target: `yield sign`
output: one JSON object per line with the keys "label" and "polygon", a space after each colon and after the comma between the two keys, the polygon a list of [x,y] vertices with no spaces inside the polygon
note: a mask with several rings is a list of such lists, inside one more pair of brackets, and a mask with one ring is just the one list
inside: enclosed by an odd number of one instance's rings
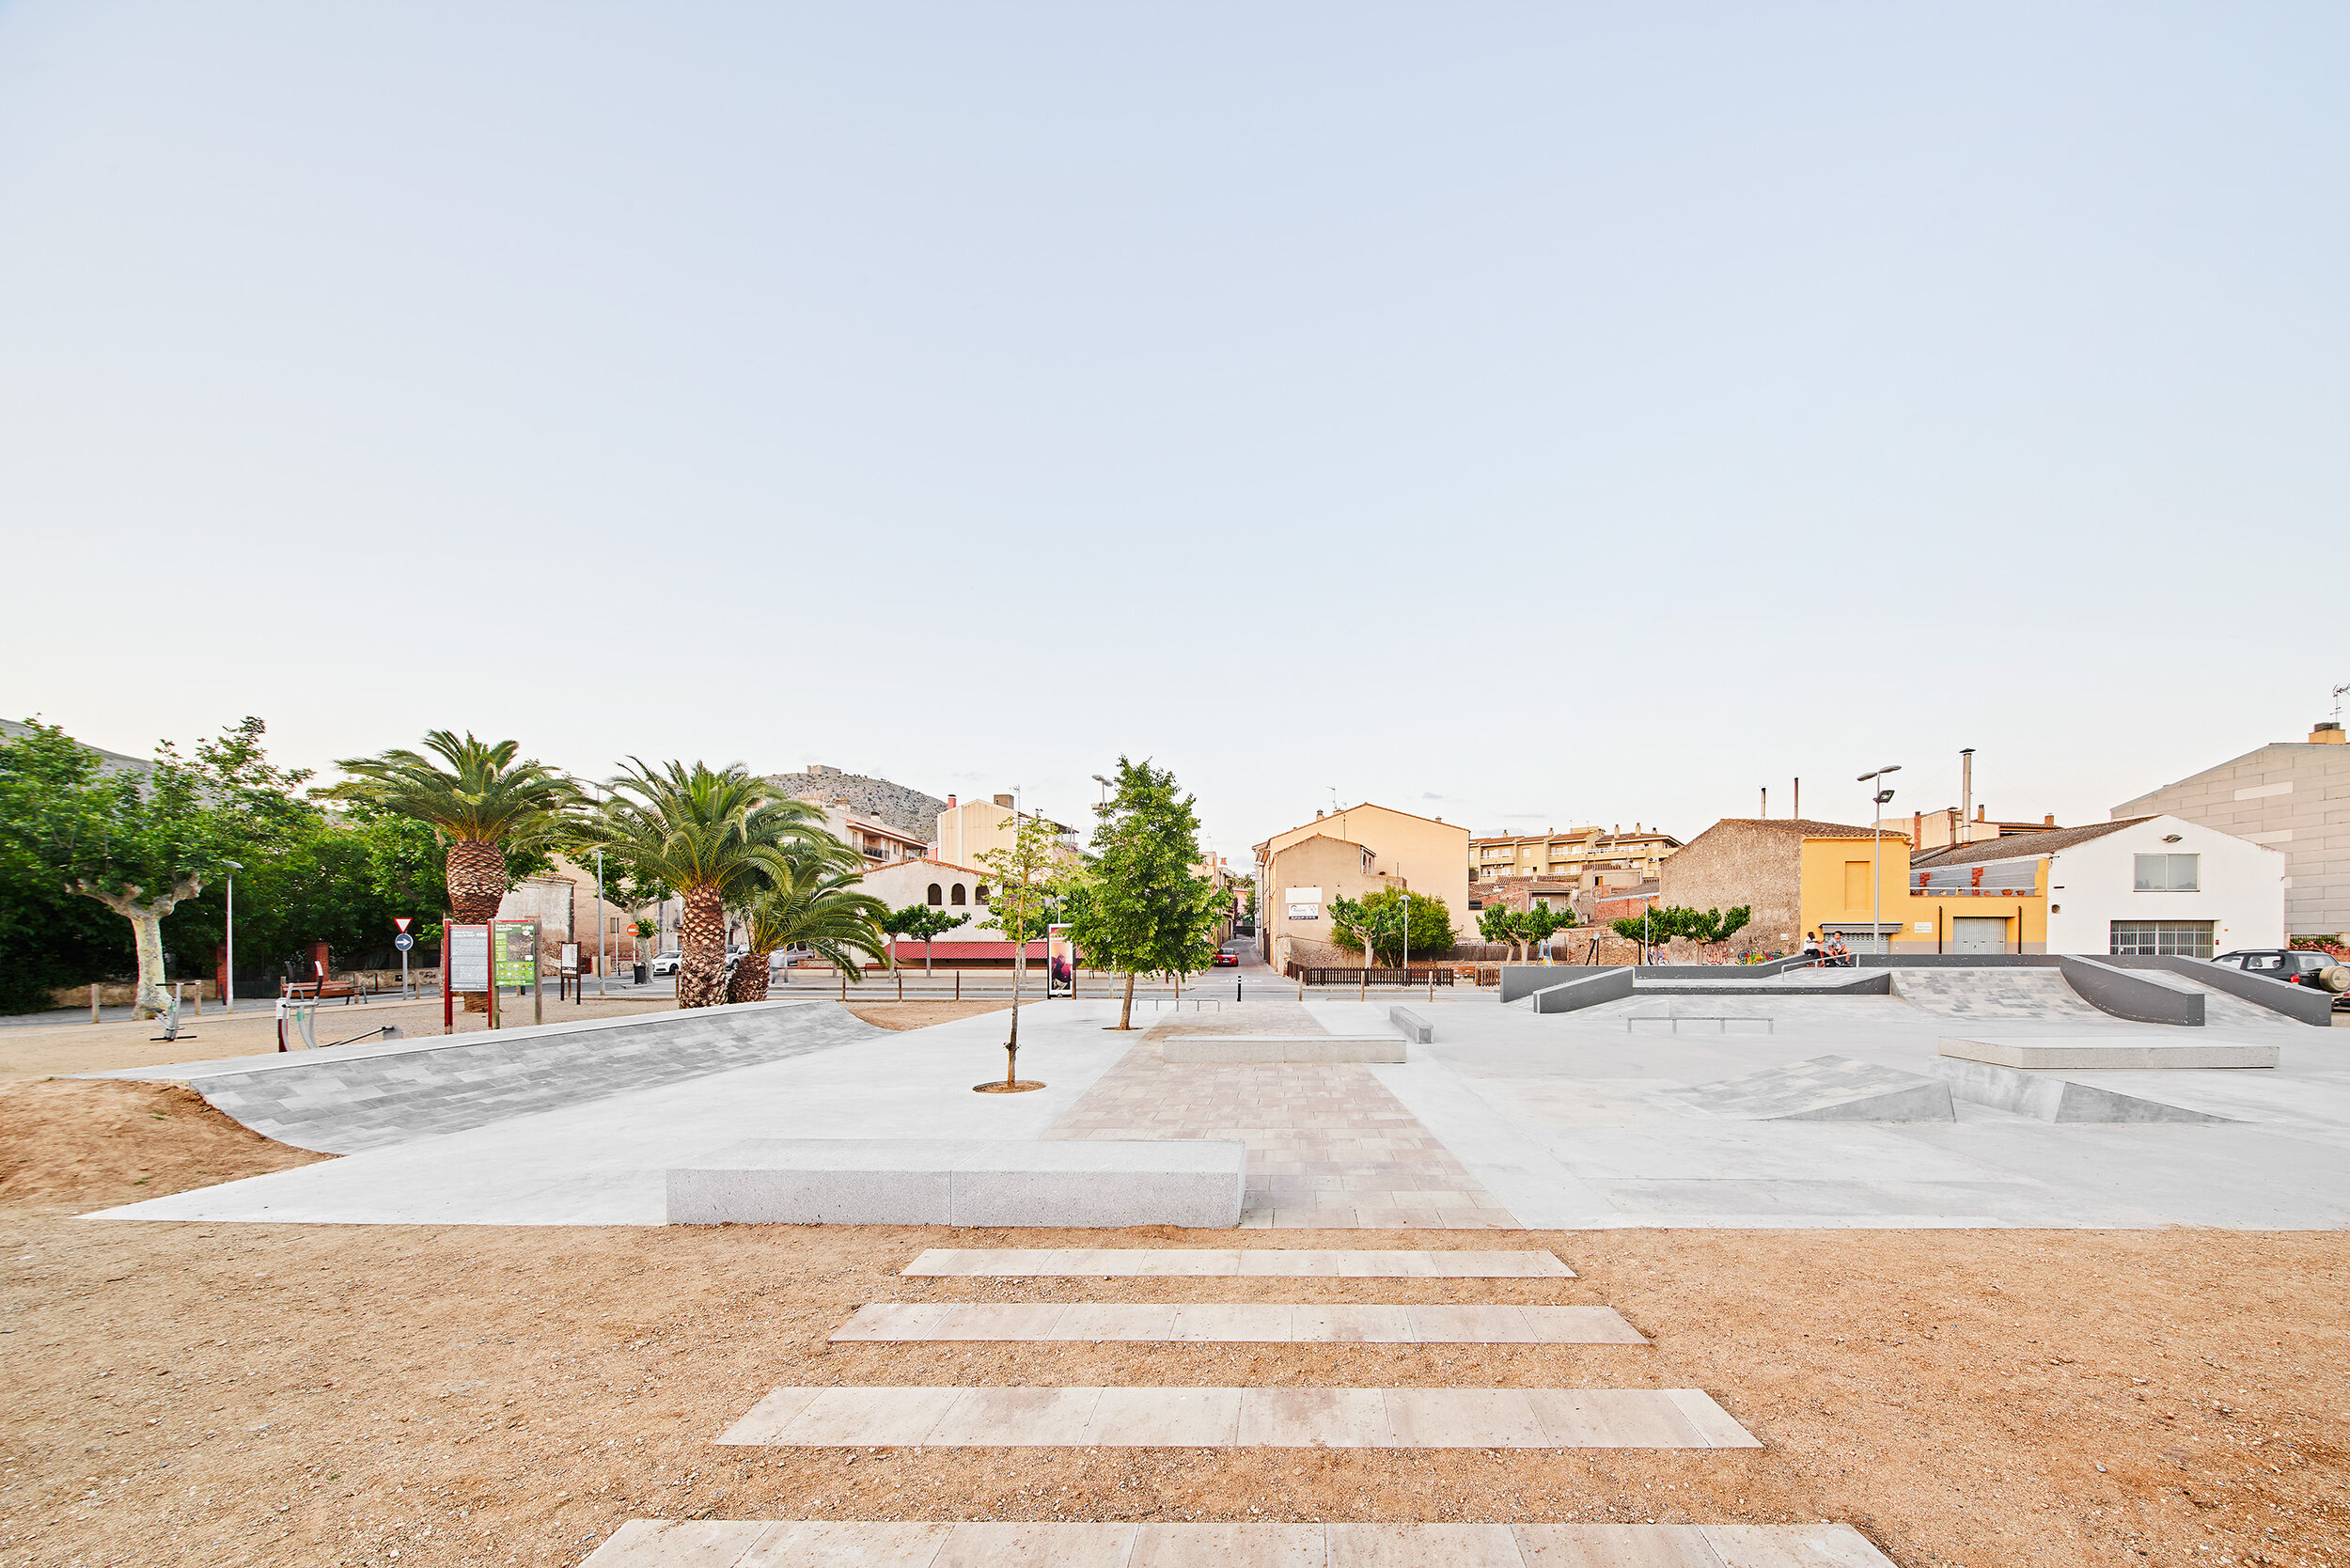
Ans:
{"label": "yield sign", "polygon": [[398,932],[403,934],[407,933],[414,923],[414,917],[394,917],[394,923]]}

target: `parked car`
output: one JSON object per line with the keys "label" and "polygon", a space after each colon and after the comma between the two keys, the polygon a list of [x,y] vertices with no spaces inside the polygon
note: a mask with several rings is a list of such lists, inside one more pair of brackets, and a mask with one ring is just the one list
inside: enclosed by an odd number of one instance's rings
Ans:
{"label": "parked car", "polygon": [[682,953],[677,950],[668,950],[657,954],[651,961],[650,973],[655,976],[675,975],[682,962]]}
{"label": "parked car", "polygon": [[1238,966],[1241,962],[1237,947],[1228,946],[1219,949],[1213,959],[1213,966]]}
{"label": "parked car", "polygon": [[[2334,992],[2333,1010],[2350,1011],[2350,974],[2334,956],[2322,950],[2289,949],[2240,949],[2219,955],[2213,961],[2268,978]],[[2334,983],[2328,983],[2328,971],[2342,971]]]}

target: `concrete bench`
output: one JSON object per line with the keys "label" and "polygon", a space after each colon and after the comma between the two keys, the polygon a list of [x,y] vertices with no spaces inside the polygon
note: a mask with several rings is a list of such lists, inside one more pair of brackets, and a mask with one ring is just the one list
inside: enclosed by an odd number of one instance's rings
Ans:
{"label": "concrete bench", "polygon": [[1403,1063],[1406,1043],[1401,1036],[1294,1036],[1199,1034],[1168,1036],[1162,1043],[1162,1058],[1169,1064]]}
{"label": "concrete bench", "polygon": [[1389,1019],[1407,1042],[1418,1043],[1432,1043],[1434,1038],[1433,1026],[1409,1010],[1400,1007],[1392,1007],[1388,1013]]}
{"label": "concrete bench", "polygon": [[762,1223],[933,1224],[966,1226],[1121,1227],[1161,1224],[1209,1229],[1237,1226],[1245,1191],[1245,1143],[1217,1141],[1009,1141],[927,1139],[748,1140],[667,1174],[668,1221],[684,1224]]}

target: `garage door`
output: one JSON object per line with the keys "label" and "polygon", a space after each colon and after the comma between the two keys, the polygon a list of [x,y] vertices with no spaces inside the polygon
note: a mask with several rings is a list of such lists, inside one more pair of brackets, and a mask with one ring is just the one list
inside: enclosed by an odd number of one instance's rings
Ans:
{"label": "garage door", "polygon": [[1951,922],[1950,952],[2002,954],[2008,950],[2007,919],[1998,917],[1954,917]]}

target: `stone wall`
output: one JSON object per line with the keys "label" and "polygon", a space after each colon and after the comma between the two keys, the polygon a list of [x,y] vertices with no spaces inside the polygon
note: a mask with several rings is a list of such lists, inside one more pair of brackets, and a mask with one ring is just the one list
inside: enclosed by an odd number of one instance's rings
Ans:
{"label": "stone wall", "polygon": [[1748,906],[1751,921],[1731,947],[1791,952],[1800,947],[1800,861],[1802,838],[1794,830],[1748,822],[1726,821],[1708,829],[1665,862],[1658,901],[1661,904],[1702,910]]}

